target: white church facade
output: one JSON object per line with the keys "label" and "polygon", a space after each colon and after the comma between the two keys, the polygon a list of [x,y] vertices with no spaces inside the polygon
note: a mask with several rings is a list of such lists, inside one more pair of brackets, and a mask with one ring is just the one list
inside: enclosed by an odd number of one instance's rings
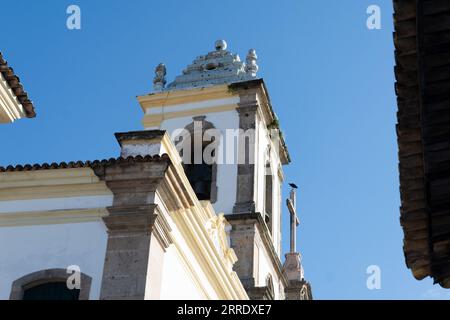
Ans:
{"label": "white church facade", "polygon": [[280,132],[264,81],[257,77],[257,57],[254,50],[250,50],[245,61],[228,51],[226,41],[217,41],[215,50],[197,58],[171,83],[166,86],[166,67],[162,64],[157,66],[153,92],[137,97],[143,112],[142,131],[115,133],[119,148],[117,159],[80,162],[8,166],[0,167],[0,299],[133,300],[213,300],[312,299],[311,288],[304,278],[300,256],[295,247],[295,190],[288,201],[291,220],[293,240],[284,267],[282,263],[282,186],[284,181],[283,166],[290,163],[289,153]]}

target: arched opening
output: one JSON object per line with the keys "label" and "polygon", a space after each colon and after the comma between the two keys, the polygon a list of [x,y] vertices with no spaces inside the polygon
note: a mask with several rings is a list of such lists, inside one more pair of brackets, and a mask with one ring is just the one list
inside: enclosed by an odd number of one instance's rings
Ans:
{"label": "arched opening", "polygon": [[[184,144],[181,149],[180,154],[183,160],[183,166],[187,177],[191,185],[199,200],[208,200],[212,203],[216,202],[217,198],[217,190],[216,181],[217,173],[216,154],[214,149],[211,153],[211,159],[206,160],[204,156],[205,150],[209,145],[215,142],[215,136],[209,136],[208,133],[215,129],[212,123],[205,121],[205,116],[193,118],[194,122],[185,127],[185,136],[180,137],[176,144]],[[186,154],[184,154],[185,151],[190,151]]]}
{"label": "arched opening", "polygon": [[68,288],[66,283],[61,281],[62,282],[50,282],[34,286],[24,290],[24,292],[22,300],[79,300],[80,293],[80,289],[75,289],[71,290]]}
{"label": "arched opening", "polygon": [[92,278],[82,273],[79,274],[79,288],[69,288],[67,281],[71,275],[66,269],[49,269],[47,270],[43,270],[29,274],[13,282],[10,296],[10,300],[88,300],[89,297]]}
{"label": "arched opening", "polygon": [[212,173],[212,165],[207,164],[203,161],[199,164],[193,163],[184,165],[185,172],[193,189],[197,196],[198,200],[211,200],[211,195]]}

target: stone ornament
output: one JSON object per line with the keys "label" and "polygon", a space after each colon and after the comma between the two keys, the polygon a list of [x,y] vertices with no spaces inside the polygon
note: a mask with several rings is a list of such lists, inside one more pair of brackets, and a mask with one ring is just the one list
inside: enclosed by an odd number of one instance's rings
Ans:
{"label": "stone ornament", "polygon": [[217,51],[225,51],[227,48],[227,42],[224,40],[218,40],[217,42],[216,40],[215,47]]}
{"label": "stone ornament", "polygon": [[157,75],[155,79],[155,91],[185,89],[190,89],[200,87],[206,87],[212,85],[237,83],[256,79],[258,69],[257,62],[257,56],[255,50],[251,49],[247,57],[247,63],[242,61],[238,55],[234,54],[227,50],[228,46],[226,40],[217,40],[214,45],[215,50],[210,52],[205,55],[199,56],[171,83],[166,87],[164,87],[165,82],[163,75],[165,76],[165,71],[159,75],[157,67]]}
{"label": "stone ornament", "polygon": [[259,67],[257,64],[257,55],[255,49],[250,49],[247,56],[246,61],[246,65],[245,69],[246,73],[250,75],[252,77],[256,77],[256,75],[259,69]]}
{"label": "stone ornament", "polygon": [[166,68],[166,66],[162,63],[161,63],[156,67],[155,72],[155,77],[153,81],[153,87],[155,91],[162,91],[164,88],[166,84],[166,80],[165,78],[167,73]]}

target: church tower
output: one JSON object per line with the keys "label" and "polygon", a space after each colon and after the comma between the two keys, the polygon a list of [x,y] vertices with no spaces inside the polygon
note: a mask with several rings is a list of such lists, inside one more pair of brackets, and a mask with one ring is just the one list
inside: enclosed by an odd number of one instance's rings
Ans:
{"label": "church tower", "polygon": [[166,80],[166,65],[159,64],[156,69],[152,93],[137,97],[144,113],[143,124],[145,130],[164,130],[168,132],[183,160],[185,172],[199,200],[210,201],[216,212],[224,214],[231,226],[229,233],[231,245],[239,259],[234,268],[251,299],[284,299],[289,283],[281,263],[281,242],[282,184],[284,179],[282,166],[290,163],[289,153],[279,130],[277,118],[273,110],[264,81],[257,76],[258,69],[256,52],[251,48],[244,63],[238,55],[227,50],[227,43],[222,40],[216,42],[214,50],[197,58],[169,85]]}

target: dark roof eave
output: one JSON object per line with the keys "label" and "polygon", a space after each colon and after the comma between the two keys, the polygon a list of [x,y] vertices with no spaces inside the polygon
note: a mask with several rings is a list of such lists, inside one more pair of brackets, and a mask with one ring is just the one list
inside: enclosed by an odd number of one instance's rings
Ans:
{"label": "dark roof eave", "polygon": [[32,102],[29,98],[27,93],[24,89],[20,81],[20,79],[14,72],[13,68],[9,67],[7,61],[3,57],[0,51],[0,72],[3,76],[11,89],[13,93],[17,98],[19,102],[23,107],[25,114],[27,118],[32,118],[36,117],[36,113]]}
{"label": "dark roof eave", "polygon": [[89,161],[66,162],[47,164],[49,163],[41,164],[37,164],[31,165],[31,164],[11,166],[4,167],[0,167],[0,173],[19,172],[25,172],[47,170],[72,169],[83,168],[95,168],[112,165],[119,164],[132,164],[146,162],[157,162],[159,161],[172,162],[167,154],[162,155],[132,156],[125,158],[121,157],[101,160]]}
{"label": "dark roof eave", "polygon": [[[399,148],[401,207],[401,223],[404,233],[404,252],[407,265],[411,270],[418,281],[428,276],[445,288],[450,288],[450,249],[445,250],[444,244],[449,242],[449,237],[444,232],[450,231],[443,221],[443,211],[436,199],[442,199],[445,188],[435,188],[445,176],[433,174],[430,168],[443,170],[446,157],[444,149],[432,149],[436,143],[444,144],[445,123],[440,115],[450,109],[447,104],[437,105],[443,98],[447,83],[450,79],[439,73],[439,68],[449,63],[444,60],[450,53],[448,49],[450,34],[447,17],[450,12],[450,5],[442,2],[398,0],[394,0],[394,28],[395,60],[396,92],[398,104],[398,116],[397,135]],[[442,132],[439,141],[430,132]]]}

